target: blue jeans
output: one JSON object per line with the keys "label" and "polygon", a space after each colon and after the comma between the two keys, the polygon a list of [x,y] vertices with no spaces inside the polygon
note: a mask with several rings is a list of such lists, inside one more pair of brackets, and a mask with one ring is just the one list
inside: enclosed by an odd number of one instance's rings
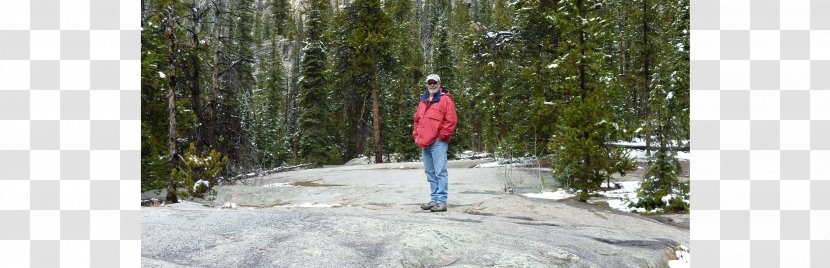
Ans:
{"label": "blue jeans", "polygon": [[425,173],[430,184],[431,194],[431,200],[441,204],[447,204],[448,181],[447,162],[448,164],[447,156],[448,142],[437,140],[427,148],[422,149],[423,158]]}

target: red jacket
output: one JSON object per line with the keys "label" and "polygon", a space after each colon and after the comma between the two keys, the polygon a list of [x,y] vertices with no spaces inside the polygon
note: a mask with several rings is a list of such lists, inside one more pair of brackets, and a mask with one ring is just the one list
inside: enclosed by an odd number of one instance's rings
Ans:
{"label": "red jacket", "polygon": [[437,139],[448,142],[455,131],[457,123],[457,117],[454,103],[449,93],[442,88],[440,94],[436,94],[431,100],[427,100],[428,92],[424,92],[414,117],[414,126],[412,136],[417,145],[421,148],[427,148]]}

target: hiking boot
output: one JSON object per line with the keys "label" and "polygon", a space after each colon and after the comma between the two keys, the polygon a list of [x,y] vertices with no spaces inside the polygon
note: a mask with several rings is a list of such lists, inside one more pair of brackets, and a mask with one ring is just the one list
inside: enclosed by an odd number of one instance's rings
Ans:
{"label": "hiking boot", "polygon": [[421,209],[424,210],[429,210],[438,205],[438,203],[434,201],[430,201],[429,203],[421,205]]}
{"label": "hiking boot", "polygon": [[447,210],[447,204],[440,204],[440,203],[434,206],[429,210],[432,212],[446,212]]}

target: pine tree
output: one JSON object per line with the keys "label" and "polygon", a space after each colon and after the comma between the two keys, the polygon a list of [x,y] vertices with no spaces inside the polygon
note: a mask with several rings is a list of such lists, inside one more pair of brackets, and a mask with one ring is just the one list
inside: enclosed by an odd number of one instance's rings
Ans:
{"label": "pine tree", "polygon": [[383,150],[381,146],[382,142],[380,129],[381,121],[380,115],[379,98],[383,93],[379,92],[377,83],[379,71],[378,64],[390,61],[388,52],[389,40],[384,37],[389,35],[389,30],[391,22],[387,14],[383,11],[379,0],[357,0],[347,7],[347,23],[352,35],[347,38],[348,45],[354,49],[354,65],[358,79],[356,86],[365,88],[371,93],[373,136],[374,145],[372,149],[376,163],[382,163]]}
{"label": "pine tree", "polygon": [[414,12],[414,8],[411,0],[394,0],[387,2],[384,8],[386,13],[390,15],[393,22],[389,37],[390,43],[390,52],[392,61],[383,65],[380,87],[381,91],[385,93],[381,101],[381,106],[383,118],[388,118],[383,125],[382,134],[385,148],[390,148],[385,152],[396,154],[398,161],[407,161],[417,160],[420,156],[420,151],[414,144],[411,136],[412,126],[412,118],[423,82],[424,74],[421,70],[424,60],[418,37],[420,32]]}
{"label": "pine tree", "polygon": [[161,77],[160,73],[168,73],[168,39],[165,33],[167,28],[165,22],[168,16],[163,12],[169,8],[169,1],[147,1],[143,7],[145,11],[142,18],[142,26],[144,30],[141,37],[142,46],[141,79],[141,100],[142,104],[141,119],[141,141],[142,153],[141,158],[142,190],[159,189],[166,188],[169,182],[171,156],[168,148],[169,124],[168,118],[169,114],[168,105],[169,85],[166,77]]}
{"label": "pine tree", "polygon": [[166,201],[170,203],[178,203],[176,179],[174,177],[174,173],[177,169],[177,158],[178,150],[177,148],[178,136],[176,120],[176,91],[177,87],[176,60],[178,42],[174,30],[177,18],[175,14],[174,2],[171,2],[167,9],[167,18],[165,22],[165,35],[167,40],[168,56],[168,72],[169,78],[167,87],[168,93],[168,115],[169,130],[168,139],[170,175],[168,179]]}
{"label": "pine tree", "polygon": [[184,134],[183,138],[202,147],[207,145],[207,125],[199,123],[204,121],[206,116],[203,104],[203,77],[207,64],[201,60],[209,55],[209,46],[205,40],[209,28],[205,22],[210,12],[209,6],[204,2],[191,0],[184,4],[183,14],[179,16],[179,24],[183,34],[180,39],[179,47],[181,63],[179,83],[183,86],[182,97],[177,100],[181,105],[179,107],[178,128]]}
{"label": "pine tree", "polygon": [[[391,0],[336,1],[337,9],[325,0],[308,1],[303,15],[292,11],[290,0],[185,1],[145,0],[142,8],[142,189],[156,189],[170,186],[170,169],[183,167],[172,160],[179,150],[193,143],[198,151],[216,150],[229,158],[224,177],[256,168],[309,161],[317,165],[347,161],[361,154],[374,155],[377,162],[394,154],[401,160],[415,160],[421,155],[411,139],[411,119],[427,73],[438,73],[456,103],[459,122],[450,152],[471,148],[507,157],[556,153],[553,169],[562,182],[587,194],[612,173],[624,170],[629,161],[621,150],[608,146],[609,141],[646,137],[654,149],[641,200],[656,207],[664,205],[661,198],[670,194],[682,197],[687,186],[677,180],[676,150],[688,146],[674,141],[689,139],[688,63],[689,59],[688,0],[606,0],[499,0],[495,1]],[[171,6],[175,22],[168,27]],[[671,209],[684,207],[675,200]],[[541,150],[537,144],[549,141]]]}
{"label": "pine tree", "polygon": [[356,71],[353,67],[354,49],[348,42],[348,37],[352,34],[352,30],[347,23],[348,11],[337,9],[333,15],[329,29],[331,40],[331,60],[329,64],[331,73],[336,74],[331,78],[332,94],[330,105],[332,113],[331,127],[336,130],[334,142],[341,152],[340,161],[344,163],[364,151],[359,141],[366,140],[359,137],[365,132],[361,130],[365,125],[361,123],[363,119],[364,100],[368,99],[363,87],[355,87],[357,80]]}
{"label": "pine tree", "polygon": [[638,45],[642,43],[642,38],[637,38],[638,34],[642,33],[641,28],[637,28],[637,16],[641,10],[629,1],[616,0],[608,2],[609,11],[605,14],[610,22],[611,34],[614,40],[608,53],[608,59],[614,70],[615,76],[610,88],[618,93],[619,99],[612,100],[617,104],[612,108],[613,114],[613,121],[619,123],[625,135],[624,140],[630,140],[641,135],[645,120],[641,115],[643,103],[641,93],[642,86],[639,82],[643,76],[637,70],[643,64],[635,64],[635,55],[641,55]]}
{"label": "pine tree", "polygon": [[[457,61],[453,52],[455,50],[449,39],[449,29],[447,19],[442,17],[438,20],[436,40],[434,47],[432,69],[431,73],[437,73],[441,78],[441,84],[443,88],[451,93],[455,103],[459,103],[460,99],[456,99],[456,94],[461,93],[458,87],[460,85],[459,78],[456,74],[456,65]],[[451,158],[462,149],[464,138],[460,136],[454,135],[453,143],[448,148],[447,156]],[[469,121],[460,121],[462,129]],[[460,118],[463,119],[463,113]],[[460,112],[456,109],[456,113]]]}
{"label": "pine tree", "polygon": [[551,103],[556,103],[559,96],[554,95],[553,84],[551,80],[556,65],[552,64],[558,55],[559,36],[555,24],[549,15],[555,14],[555,6],[554,1],[515,0],[516,17],[514,23],[516,50],[512,56],[516,61],[516,85],[521,94],[515,94],[513,100],[526,110],[523,117],[516,118],[515,132],[520,138],[519,148],[523,151],[538,155],[545,153],[544,146],[538,146],[553,134],[553,127],[556,123],[555,110]]}
{"label": "pine tree", "polygon": [[481,25],[485,25],[489,26],[491,21],[491,15],[493,10],[491,0],[473,0],[474,15],[473,16],[474,21],[475,21]]}
{"label": "pine tree", "polygon": [[434,50],[433,55],[432,72],[438,74],[441,78],[442,86],[448,88],[453,88],[457,79],[455,73],[455,61],[451,45],[449,41],[449,31],[447,25],[446,19],[441,18],[437,27],[437,31],[438,33],[436,37],[437,41]]}
{"label": "pine tree", "polygon": [[220,49],[222,46],[220,43],[220,32],[223,32],[222,17],[224,6],[222,1],[213,2],[213,9],[212,16],[213,24],[212,24],[210,44],[211,50],[211,60],[210,64],[211,70],[211,76],[209,86],[209,107],[205,122],[206,127],[212,130],[207,133],[206,138],[209,145],[214,148],[220,148],[218,134],[213,132],[217,130],[217,124],[219,116],[218,108],[219,104],[219,71],[221,62],[220,59]]}
{"label": "pine tree", "polygon": [[303,49],[303,54],[301,66],[302,79],[300,83],[299,106],[302,110],[298,123],[299,139],[299,155],[303,160],[316,166],[320,166],[325,163],[330,161],[331,155],[327,148],[329,144],[329,139],[324,120],[327,118],[327,86],[326,54],[324,50],[323,37],[325,25],[321,19],[321,11],[326,9],[326,0],[311,1],[307,9],[306,45]]}
{"label": "pine tree", "polygon": [[[254,31],[254,0],[236,0],[231,7],[233,26],[230,36],[236,42],[230,43],[233,61],[230,65],[229,82],[230,88],[235,91],[237,107],[235,113],[240,116],[239,121],[242,132],[238,134],[238,139],[233,146],[239,151],[240,155],[254,156],[255,148],[250,138],[255,136],[257,129],[254,114],[254,90],[256,85],[254,74],[254,50],[256,46]],[[245,168],[252,168],[256,166],[255,158],[251,157],[239,157],[236,162]]]}
{"label": "pine tree", "polygon": [[291,45],[292,53],[290,57],[292,67],[289,76],[288,91],[286,101],[284,116],[286,136],[285,139],[286,146],[290,148],[291,154],[291,162],[298,163],[300,159],[298,159],[299,143],[298,120],[300,113],[298,106],[298,98],[296,97],[299,93],[299,89],[301,78],[301,54],[302,47],[301,42],[304,31],[304,22],[302,16],[297,15],[296,17],[293,31],[297,33]]}
{"label": "pine tree", "polygon": [[633,1],[611,1],[610,4],[614,11],[605,16],[614,18],[613,33],[618,44],[608,53],[616,56],[611,58],[616,62],[617,76],[614,87],[624,94],[616,109],[616,116],[623,124],[623,128],[627,130],[628,138],[640,138],[646,140],[647,154],[650,154],[653,127],[650,125],[653,121],[650,103],[651,91],[654,85],[653,79],[656,74],[655,65],[659,63],[660,52],[657,43],[661,42],[661,38],[658,34],[659,23],[665,19],[662,15],[662,0],[635,0]]}
{"label": "pine tree", "polygon": [[257,40],[257,47],[256,51],[257,67],[256,71],[257,88],[254,93],[254,115],[256,127],[255,135],[251,137],[256,152],[257,166],[262,167],[272,167],[285,163],[288,159],[288,152],[283,143],[284,131],[283,110],[285,90],[285,85],[283,61],[280,51],[283,43],[285,32],[287,6],[284,1],[274,1],[268,5],[261,2],[257,5],[258,18],[256,25],[260,25],[259,35],[255,35]]}
{"label": "pine tree", "polygon": [[515,94],[520,94],[515,86],[516,78],[513,74],[515,69],[515,59],[511,55],[514,50],[513,43],[514,37],[511,29],[509,8],[504,1],[496,1],[493,10],[488,18],[489,25],[483,25],[485,32],[483,39],[473,44],[475,65],[480,77],[474,79],[473,84],[479,86],[472,98],[480,101],[476,106],[477,113],[481,113],[483,125],[482,130],[485,151],[497,153],[510,152],[506,157],[514,157],[516,138],[513,134],[514,118],[525,112],[514,113],[513,109],[525,109],[512,103],[511,97]]}
{"label": "pine tree", "polygon": [[688,22],[688,6],[681,3],[662,1],[657,3],[660,17],[665,19],[655,25],[655,35],[661,37],[653,42],[656,62],[649,100],[649,106],[652,130],[657,146],[654,153],[649,159],[649,169],[644,176],[642,186],[638,193],[638,202],[631,205],[649,210],[658,209],[664,211],[687,212],[690,206],[682,200],[688,199],[689,185],[681,182],[677,177],[683,169],[676,157],[677,151],[682,145],[678,142],[686,137],[687,121],[682,118],[688,118],[688,64],[688,52],[687,25],[681,25]]}
{"label": "pine tree", "polygon": [[602,1],[584,0],[559,1],[555,18],[561,32],[560,48],[562,56],[552,63],[557,65],[558,78],[555,82],[557,90],[566,97],[559,128],[552,138],[551,149],[557,152],[553,169],[562,185],[573,187],[580,191],[578,196],[581,201],[587,200],[590,192],[598,190],[602,182],[614,172],[627,169],[629,164],[621,149],[609,146],[607,142],[614,141],[615,125],[609,122],[608,104],[605,100],[609,97],[607,88],[611,79],[601,48],[603,43],[608,42],[607,23],[597,15],[604,9]]}
{"label": "pine tree", "polygon": [[483,115],[479,112],[481,104],[478,98],[481,93],[481,67],[484,63],[477,60],[482,34],[478,31],[479,23],[475,20],[476,14],[476,1],[468,4],[460,3],[454,11],[451,35],[455,37],[456,46],[455,57],[458,74],[456,83],[458,87],[454,88],[453,95],[456,105],[459,121],[453,141],[461,147],[479,151],[484,151],[484,134]]}
{"label": "pine tree", "polygon": [[442,83],[446,89],[450,91],[455,104],[458,118],[458,124],[447,154],[451,157],[463,150],[472,149],[476,147],[474,140],[480,136],[480,119],[476,119],[477,114],[472,112],[476,104],[471,96],[473,89],[471,81],[474,64],[472,57],[471,43],[480,37],[473,27],[470,3],[456,2],[449,16],[445,21],[448,39],[446,46],[442,45],[440,40],[444,34],[439,31],[439,51],[445,47],[449,51],[440,53],[450,55],[441,58],[449,60],[447,67],[440,67],[448,70],[439,72],[442,78]]}
{"label": "pine tree", "polygon": [[282,36],[287,37],[290,30],[291,19],[290,15],[291,13],[291,6],[288,0],[271,0],[270,7],[270,21],[273,27],[268,30],[273,31],[273,34],[266,32],[267,35],[272,36]]}

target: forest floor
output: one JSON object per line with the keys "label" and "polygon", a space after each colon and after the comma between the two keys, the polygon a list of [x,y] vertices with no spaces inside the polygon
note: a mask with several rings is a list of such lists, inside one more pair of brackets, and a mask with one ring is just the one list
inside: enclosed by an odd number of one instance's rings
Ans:
{"label": "forest floor", "polygon": [[[341,166],[285,172],[248,180],[243,184],[215,187],[217,194],[205,200],[199,199],[176,204],[142,208],[142,267],[149,267],[486,267],[497,266],[520,267],[665,267],[689,246],[688,215],[642,216],[609,208],[607,204],[579,202],[573,199],[551,200],[525,197],[522,193],[535,193],[541,190],[539,175],[549,177],[548,169],[514,168],[509,174],[515,183],[514,195],[503,192],[504,171],[497,168],[470,168],[492,160],[456,160],[449,163],[449,212],[436,213],[420,210],[419,204],[429,201],[429,187],[420,163],[413,162]],[[625,176],[619,180],[634,180],[635,176]],[[148,197],[154,193],[146,193],[141,197]]]}

